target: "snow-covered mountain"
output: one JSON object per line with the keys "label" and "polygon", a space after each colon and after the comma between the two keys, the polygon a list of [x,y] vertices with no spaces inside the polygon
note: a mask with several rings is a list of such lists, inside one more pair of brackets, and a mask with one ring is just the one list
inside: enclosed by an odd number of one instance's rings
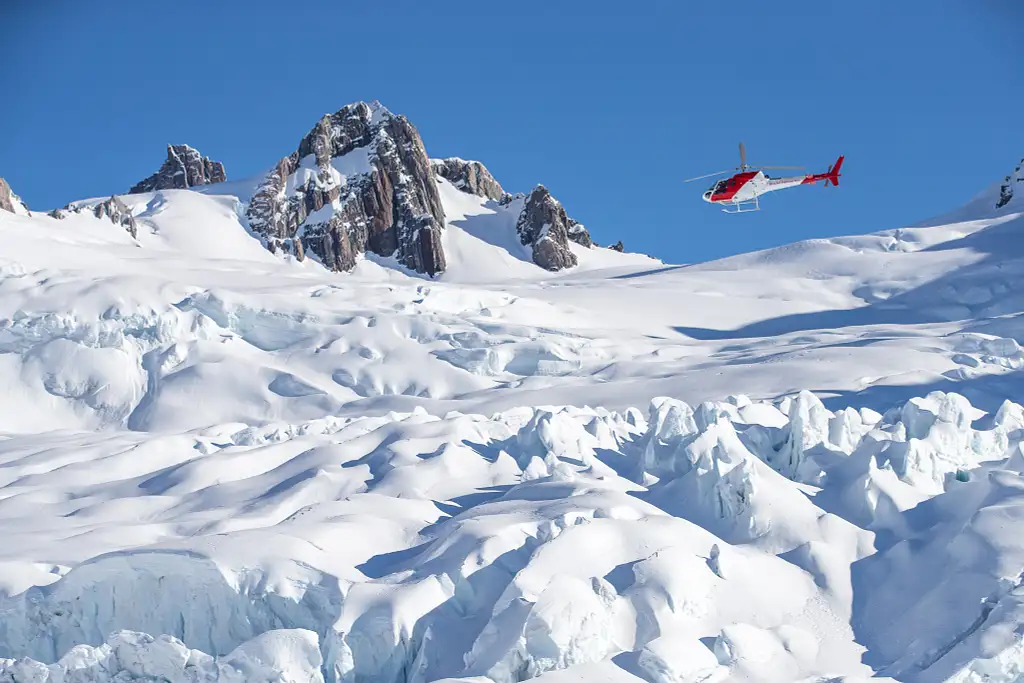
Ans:
{"label": "snow-covered mountain", "polygon": [[524,203],[505,193],[482,164],[458,159],[431,160],[415,127],[403,116],[393,114],[377,102],[359,102],[323,117],[299,144],[297,150],[277,163],[251,193],[243,190],[239,195],[251,231],[260,236],[271,250],[294,254],[301,261],[308,252],[332,270],[350,271],[363,253],[394,259],[396,264],[412,271],[434,276],[447,270],[446,253],[442,243],[446,215],[436,179],[441,178],[455,184],[460,190],[495,202],[505,211],[518,211],[517,231],[522,245],[529,246],[531,261],[549,270],[558,270],[578,264],[569,242],[591,246],[585,228],[570,219],[542,185],[535,189]]}
{"label": "snow-covered mountain", "polygon": [[0,562],[0,681],[340,681],[354,683],[647,681],[1016,681],[1022,668],[1024,537],[1024,408],[1019,403],[1024,317],[1023,193],[1003,202],[1002,181],[956,212],[903,229],[802,243],[685,267],[596,245],[544,187],[512,195],[479,162],[429,158],[410,123],[376,105],[356,104],[322,119],[291,155],[257,178],[233,180],[177,174],[174,149],[152,190],[76,201],[47,215],[13,204],[0,215]]}

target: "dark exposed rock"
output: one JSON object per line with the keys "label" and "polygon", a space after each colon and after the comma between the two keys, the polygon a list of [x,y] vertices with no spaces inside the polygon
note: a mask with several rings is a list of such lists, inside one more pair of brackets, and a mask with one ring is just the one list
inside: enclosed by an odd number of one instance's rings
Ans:
{"label": "dark exposed rock", "polygon": [[570,218],[569,217],[567,226],[568,239],[587,248],[594,246],[590,236],[584,225]]}
{"label": "dark exposed rock", "polygon": [[13,191],[8,183],[0,176],[0,209],[11,213],[28,214],[28,208],[20,198]]}
{"label": "dark exposed rock", "polygon": [[550,271],[555,271],[576,266],[579,261],[569,247],[570,229],[579,224],[569,218],[561,205],[543,185],[538,185],[530,194],[518,219],[516,229],[522,244],[532,246],[534,263]]}
{"label": "dark exposed rock", "polygon": [[263,182],[248,205],[247,216],[251,229],[263,237],[269,247],[286,249],[297,255],[311,250],[328,268],[345,272],[355,266],[357,255],[368,251],[384,257],[394,256],[403,266],[432,276],[445,270],[446,264],[440,238],[445,218],[431,166],[418,132],[405,117],[393,114],[377,103],[369,104],[360,102],[323,117],[301,141],[296,152],[280,161]]}
{"label": "dark exposed rock", "polygon": [[226,181],[226,176],[223,164],[202,156],[197,150],[187,145],[168,145],[166,160],[157,172],[132,187],[128,192],[132,194],[167,189],[182,189]]}
{"label": "dark exposed rock", "polygon": [[469,161],[457,158],[431,160],[434,172],[439,176],[451,182],[453,186],[465,192],[497,201],[503,200],[511,196],[503,190],[500,185],[483,164],[477,161]]}
{"label": "dark exposed rock", "polygon": [[1010,202],[1013,196],[1013,188],[1009,181],[1009,177],[1007,177],[1006,182],[1000,187],[1000,197],[996,204],[997,209],[1001,208]]}
{"label": "dark exposed rock", "polygon": [[1013,174],[1006,177],[1000,189],[1000,196],[996,204],[996,208],[999,209],[1007,205],[1012,199],[1014,195],[1014,184],[1024,182],[1024,174],[1021,172],[1024,167],[1024,159],[1022,159],[1021,164],[1017,166]]}
{"label": "dark exposed rock", "polygon": [[624,246],[621,240],[612,245],[609,248],[612,250],[620,252],[624,252]]}
{"label": "dark exposed rock", "polygon": [[503,207],[507,207],[509,205],[514,201],[526,199],[526,193],[518,192],[514,194],[507,194],[498,200],[498,204]]}
{"label": "dark exposed rock", "polygon": [[96,205],[93,209],[94,215],[98,218],[108,217],[115,225],[119,225],[125,228],[133,238],[137,238],[137,226],[130,210],[119,197],[114,196]]}
{"label": "dark exposed rock", "polygon": [[[107,218],[116,225],[123,227],[133,238],[137,238],[137,225],[129,207],[117,196],[113,196],[108,199],[92,207],[91,211],[96,218]],[[62,209],[56,209],[48,213],[49,216],[58,219],[65,219],[69,213],[81,213],[89,208],[84,206],[74,206],[69,204]]]}

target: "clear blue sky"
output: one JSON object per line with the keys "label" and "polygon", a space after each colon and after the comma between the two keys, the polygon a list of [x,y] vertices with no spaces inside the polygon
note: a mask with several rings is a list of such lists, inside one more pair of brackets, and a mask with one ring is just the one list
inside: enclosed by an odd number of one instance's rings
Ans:
{"label": "clear blue sky", "polygon": [[[289,152],[322,114],[357,100],[377,99],[418,126],[431,155],[482,159],[509,191],[527,191],[542,181],[602,244],[622,238],[628,248],[675,262],[693,262],[805,238],[860,233],[901,226],[956,206],[1012,169],[1024,154],[1024,15],[1019,0],[810,0],[709,2],[524,0],[517,2],[395,0],[391,2],[220,0],[145,2],[122,0],[0,0],[0,172],[34,209],[48,209],[79,198],[122,192],[161,164],[167,143],[188,143],[225,164],[230,179],[259,173]],[[741,138],[752,163],[827,166],[840,152],[848,156],[841,188],[803,187],[766,197],[761,213],[728,217],[699,199],[706,182],[682,184],[682,179],[736,165]]]}

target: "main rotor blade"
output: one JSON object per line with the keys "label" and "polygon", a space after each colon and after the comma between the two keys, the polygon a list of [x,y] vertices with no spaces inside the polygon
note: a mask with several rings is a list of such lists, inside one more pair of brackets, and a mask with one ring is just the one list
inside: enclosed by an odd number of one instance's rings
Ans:
{"label": "main rotor blade", "polygon": [[731,172],[733,169],[722,171],[714,173],[711,173],[696,177],[685,180],[682,182],[689,182],[717,175],[719,175]]}
{"label": "main rotor blade", "polygon": [[798,170],[802,170],[806,168],[802,166],[757,166],[757,168],[768,169],[779,169]]}
{"label": "main rotor blade", "polygon": [[739,148],[741,160],[741,166],[746,168],[746,156],[744,142],[739,142]]}

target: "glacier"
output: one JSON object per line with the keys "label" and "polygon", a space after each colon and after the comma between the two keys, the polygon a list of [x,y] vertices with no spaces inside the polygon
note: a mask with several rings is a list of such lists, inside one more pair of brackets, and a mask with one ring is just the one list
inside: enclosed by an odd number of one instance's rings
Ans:
{"label": "glacier", "polygon": [[[360,253],[350,273],[331,272],[317,259],[267,251],[246,220],[260,177],[118,196],[134,222],[135,233],[91,210],[108,198],[74,201],[60,214],[0,212],[0,604],[0,681],[261,681],[347,683],[504,683],[788,681],[1014,682],[1024,675],[1024,405],[1019,398],[1024,357],[1022,200],[997,183],[954,212],[896,230],[799,243],[707,263],[673,265],[648,256],[571,242],[576,265],[554,273],[537,267],[515,230],[525,196],[481,197],[441,176],[434,179],[444,213],[445,272],[428,278],[375,253]],[[367,173],[358,153],[331,167],[336,175]]]}
{"label": "glacier", "polygon": [[[0,650],[8,668],[33,666],[55,679],[74,660],[97,661],[94,681],[125,663],[110,659],[128,633],[156,634],[158,645],[182,661],[174,676],[188,676],[184,662],[228,657],[269,634],[298,632],[325,681],[421,681],[478,676],[504,683],[587,665],[619,666],[647,680],[793,680],[802,675],[868,676],[862,648],[898,670],[896,680],[942,680],[931,673],[979,667],[978,658],[1020,648],[1019,582],[1007,577],[1021,545],[1004,523],[1009,505],[1024,492],[1023,407],[1007,402],[988,426],[971,426],[976,410],[960,395],[935,392],[866,423],[856,411],[829,412],[810,392],[770,403],[738,397],[695,407],[665,396],[652,401],[646,414],[571,407],[518,409],[493,415],[412,413],[233,429],[239,425],[173,436],[76,433],[49,437],[13,436],[0,444],[6,478],[0,510],[9,533],[1,561],[6,580]],[[988,618],[998,621],[1003,649],[990,653],[993,632],[980,642],[974,621],[988,603]],[[793,455],[795,426],[804,438],[799,457]],[[812,473],[815,485],[802,484],[793,472]],[[20,558],[48,558],[52,567]],[[964,563],[961,572],[935,571]]]}

